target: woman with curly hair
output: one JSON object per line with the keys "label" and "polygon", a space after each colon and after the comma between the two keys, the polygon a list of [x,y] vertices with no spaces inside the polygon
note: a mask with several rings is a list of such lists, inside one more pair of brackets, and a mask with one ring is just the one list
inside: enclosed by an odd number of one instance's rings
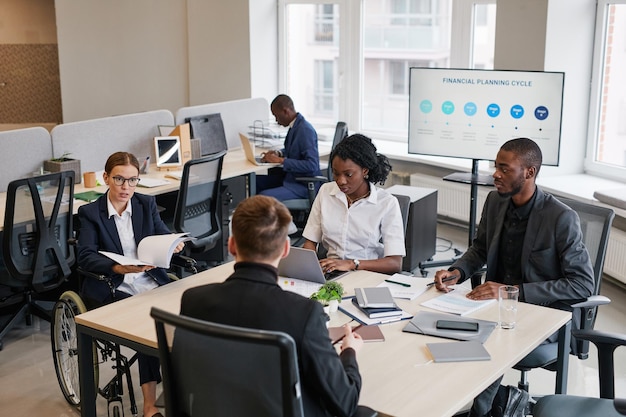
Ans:
{"label": "woman with curly hair", "polygon": [[404,231],[401,213],[397,199],[383,189],[377,188],[374,184],[383,184],[392,168],[387,157],[378,153],[370,138],[359,134],[355,134],[348,137],[338,144],[331,154],[330,161],[334,178],[334,182],[324,184],[320,189],[313,206],[303,233],[306,240],[303,247],[315,250],[320,243],[327,251],[327,258],[319,260],[324,272],[356,270],[360,269],[391,274],[401,270],[402,258],[405,254]]}

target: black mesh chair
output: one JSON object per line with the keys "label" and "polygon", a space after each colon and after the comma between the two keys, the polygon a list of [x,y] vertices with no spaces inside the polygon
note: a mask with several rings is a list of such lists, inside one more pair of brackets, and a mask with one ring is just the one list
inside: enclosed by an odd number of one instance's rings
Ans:
{"label": "black mesh chair", "polygon": [[[202,255],[214,248],[220,243],[223,234],[222,225],[220,200],[221,192],[221,175],[223,160],[226,152],[224,151],[204,157],[188,161],[184,166],[177,199],[173,226],[176,232],[186,232],[196,240],[186,242],[184,255],[198,260],[202,263],[206,263]],[[216,259],[215,264],[225,260]]]}
{"label": "black mesh chair", "polygon": [[43,300],[43,294],[55,290],[63,284],[71,274],[75,260],[74,249],[70,242],[73,231],[72,215],[74,187],[74,172],[66,171],[12,181],[8,186],[2,245],[2,252],[6,269],[0,269],[0,286],[4,295],[0,301],[0,306],[13,304],[17,309],[6,324],[0,329],[0,348],[2,337],[24,317],[30,326],[33,314],[50,321],[51,308],[54,303]]}
{"label": "black mesh chair", "polygon": [[[572,328],[576,330],[581,329],[585,330],[592,329],[595,323],[598,306],[610,302],[606,297],[599,296],[604,262],[614,213],[612,209],[597,206],[565,198],[558,199],[576,211],[580,219],[583,236],[583,241],[589,253],[594,272],[595,284],[592,297],[572,305]],[[539,346],[513,367],[521,372],[521,377],[518,384],[519,388],[528,391],[528,385],[527,372],[539,367],[553,371],[557,371],[558,343],[545,343]],[[589,340],[580,339],[573,333],[570,353],[581,359],[587,359],[589,352]],[[567,370],[564,370],[564,374],[558,376],[557,381],[556,393],[566,392]]]}
{"label": "black mesh chair", "polygon": [[299,417],[304,415],[300,393],[300,383],[295,342],[290,336],[284,333],[241,328],[213,323],[169,313],[153,307],[150,314],[155,320],[160,359],[162,367],[166,414],[170,417],[195,416],[260,416],[275,417],[286,416]]}
{"label": "black mesh chair", "polygon": [[596,345],[598,352],[598,366],[600,393],[600,398],[593,398],[569,395],[551,395],[540,398],[533,409],[533,416],[538,417],[569,416],[602,417],[616,417],[626,415],[626,399],[615,398],[615,380],[614,351],[621,346],[626,346],[626,334],[611,333],[594,330],[575,330],[572,335],[579,340],[590,341]]}
{"label": "black mesh chair", "polygon": [[[282,201],[290,211],[294,219],[294,223],[297,228],[296,236],[294,236],[294,245],[298,246],[304,242],[299,237],[301,232],[306,224],[306,222],[318,190],[321,184],[333,180],[332,169],[329,161],[326,171],[326,175],[309,177],[300,177],[296,178],[297,181],[306,184],[308,193],[306,198],[293,199]],[[330,153],[348,134],[348,128],[346,123],[341,121],[337,123]]]}

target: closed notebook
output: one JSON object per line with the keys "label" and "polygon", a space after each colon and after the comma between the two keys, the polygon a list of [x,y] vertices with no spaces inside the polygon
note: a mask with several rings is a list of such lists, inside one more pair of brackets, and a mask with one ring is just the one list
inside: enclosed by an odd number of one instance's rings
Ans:
{"label": "closed notebook", "polygon": [[366,308],[360,307],[355,297],[352,301],[354,305],[371,319],[375,318],[379,318],[399,316],[402,314],[402,310],[397,307],[373,308]]}
{"label": "closed notebook", "polygon": [[472,361],[486,361],[491,359],[490,355],[481,342],[473,341],[458,341],[456,342],[430,343],[426,344],[433,358],[434,362],[449,362]]}
{"label": "closed notebook", "polygon": [[355,288],[355,296],[359,307],[364,308],[395,308],[397,307],[394,301],[389,288],[387,287],[371,287],[367,288]]}
{"label": "closed notebook", "polygon": [[[383,333],[378,325],[370,325],[366,326],[354,326],[353,329],[354,332],[359,334],[365,342],[381,341],[385,340]],[[344,335],[344,331],[343,327],[329,327],[328,329],[331,340],[333,344],[340,342]]]}

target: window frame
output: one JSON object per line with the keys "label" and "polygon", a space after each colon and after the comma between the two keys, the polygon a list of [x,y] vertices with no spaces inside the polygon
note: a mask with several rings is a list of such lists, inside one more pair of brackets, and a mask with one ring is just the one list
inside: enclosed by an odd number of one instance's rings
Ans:
{"label": "window frame", "polygon": [[596,161],[596,150],[599,145],[599,127],[601,116],[603,80],[604,79],[605,43],[607,28],[607,22],[608,10],[611,5],[618,4],[626,6],[626,0],[597,0],[596,5],[596,22],[594,40],[594,45],[589,103],[589,110],[586,154],[584,164],[585,172],[589,174],[624,181],[626,178],[626,167],[620,167]]}
{"label": "window frame", "polygon": [[[336,64],[338,100],[338,119],[346,122],[351,130],[363,132],[365,134],[375,134],[376,138],[399,142],[407,142],[407,134],[401,135],[382,131],[370,132],[363,129],[361,104],[363,95],[362,90],[364,81],[363,54],[363,0],[278,0],[278,85],[279,91],[286,91],[286,85],[287,65],[286,60],[287,42],[285,38],[286,12],[286,7],[293,4],[335,4],[339,6],[339,57]],[[453,0],[451,10],[450,57],[450,68],[470,68],[472,57],[473,26],[474,22],[473,10],[475,4],[495,4],[497,0]],[[332,126],[317,126],[323,128]]]}

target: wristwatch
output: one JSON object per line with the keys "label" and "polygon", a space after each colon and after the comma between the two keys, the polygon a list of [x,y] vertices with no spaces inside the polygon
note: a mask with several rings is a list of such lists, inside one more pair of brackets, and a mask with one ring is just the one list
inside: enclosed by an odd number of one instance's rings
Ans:
{"label": "wristwatch", "polygon": [[354,270],[358,270],[360,263],[360,261],[356,259],[353,259],[354,266],[355,264]]}

